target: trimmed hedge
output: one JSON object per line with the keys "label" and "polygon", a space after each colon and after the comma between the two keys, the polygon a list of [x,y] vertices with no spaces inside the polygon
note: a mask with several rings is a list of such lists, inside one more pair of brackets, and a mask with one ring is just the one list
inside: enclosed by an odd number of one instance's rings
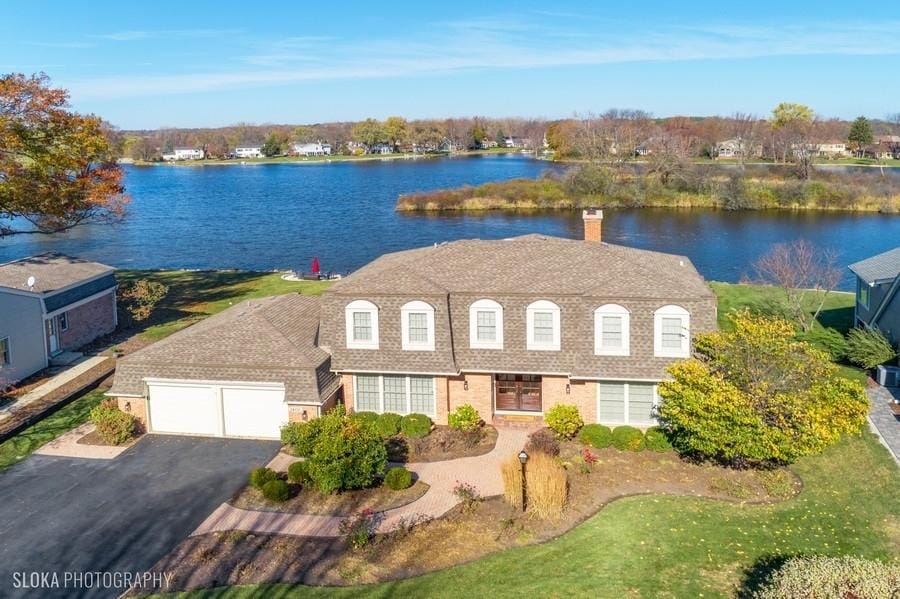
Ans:
{"label": "trimmed hedge", "polygon": [[278,474],[273,470],[267,467],[260,467],[252,470],[249,476],[249,484],[253,487],[261,490],[267,483],[276,479]]}
{"label": "trimmed hedge", "polygon": [[309,465],[307,461],[300,460],[290,464],[287,471],[288,480],[293,483],[304,485],[308,484],[312,482],[312,478],[309,471]]}
{"label": "trimmed hedge", "polygon": [[290,489],[287,483],[280,479],[275,479],[267,482],[262,486],[261,490],[264,497],[269,500],[275,502],[285,502],[290,496]]}
{"label": "trimmed hedge", "polygon": [[403,490],[411,486],[413,482],[412,473],[409,471],[402,467],[394,467],[389,470],[385,476],[384,483],[387,487],[395,491]]}
{"label": "trimmed hedge", "polygon": [[557,437],[569,439],[573,438],[584,425],[583,419],[580,415],[576,406],[564,404],[558,404],[549,409],[544,417],[545,424],[556,433]]}
{"label": "trimmed hedge", "polygon": [[382,437],[386,439],[398,434],[400,431],[400,426],[402,417],[398,414],[392,413],[383,413],[377,417],[375,423],[376,429]]}
{"label": "trimmed hedge", "polygon": [[127,442],[135,435],[138,429],[138,421],[133,415],[120,410],[116,399],[106,399],[91,410],[90,417],[100,438],[106,443],[117,445]]}
{"label": "trimmed hedge", "polygon": [[672,450],[673,447],[665,431],[659,427],[651,427],[644,433],[644,444],[647,449],[657,452],[666,452]]}
{"label": "trimmed hedge", "polygon": [[375,426],[380,416],[376,412],[368,411],[359,411],[357,412],[353,412],[349,417],[355,420],[366,422]]}
{"label": "trimmed hedge", "polygon": [[612,429],[607,426],[599,424],[587,424],[581,430],[579,434],[579,441],[584,444],[600,449],[609,447],[612,443]]}
{"label": "trimmed hedge", "polygon": [[316,418],[307,422],[300,422],[290,423],[282,427],[281,432],[281,437],[282,443],[290,446],[294,454],[303,457],[310,457],[317,441],[322,428],[322,419]]}
{"label": "trimmed hedge", "polygon": [[620,450],[629,451],[641,451],[644,447],[644,435],[639,429],[629,426],[620,426],[613,429],[611,440],[614,447]]}
{"label": "trimmed hedge", "polygon": [[426,436],[430,433],[432,426],[432,420],[426,415],[417,413],[413,413],[402,417],[400,424],[401,432],[406,436],[412,438],[422,438]]}

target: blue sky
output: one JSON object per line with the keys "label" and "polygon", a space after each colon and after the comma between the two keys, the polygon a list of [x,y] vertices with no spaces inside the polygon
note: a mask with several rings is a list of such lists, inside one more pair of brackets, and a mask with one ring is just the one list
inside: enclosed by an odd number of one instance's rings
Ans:
{"label": "blue sky", "polygon": [[0,72],[47,72],[55,83],[71,90],[72,104],[80,111],[97,113],[120,127],[213,126],[236,123],[307,123],[403,115],[409,118],[477,115],[557,118],[616,107],[645,109],[657,116],[729,114],[738,111],[765,114],[781,100],[808,103],[823,117],[883,116],[900,111],[900,3],[886,2],[874,4],[796,0],[792,2],[492,2],[219,2],[119,2],[20,2],[0,20]]}

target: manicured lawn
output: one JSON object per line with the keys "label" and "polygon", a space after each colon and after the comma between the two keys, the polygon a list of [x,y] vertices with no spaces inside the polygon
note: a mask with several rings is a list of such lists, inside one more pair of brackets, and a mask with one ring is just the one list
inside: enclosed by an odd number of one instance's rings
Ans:
{"label": "manicured lawn", "polygon": [[87,421],[92,408],[100,403],[104,398],[105,389],[94,389],[83,396],[73,401],[51,415],[4,442],[0,446],[0,469],[8,467],[25,458],[41,446]]}
{"label": "manicured lawn", "polygon": [[270,273],[227,271],[124,271],[118,271],[117,276],[122,284],[137,279],[148,279],[160,282],[169,287],[169,293],[157,307],[141,334],[148,340],[158,340],[241,301],[248,299],[297,292],[307,295],[320,295],[331,283],[327,281],[284,281],[279,273]]}

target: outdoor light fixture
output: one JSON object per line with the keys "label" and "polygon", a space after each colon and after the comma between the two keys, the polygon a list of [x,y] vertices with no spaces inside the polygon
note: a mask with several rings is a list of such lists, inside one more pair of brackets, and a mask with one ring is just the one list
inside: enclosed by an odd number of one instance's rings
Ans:
{"label": "outdoor light fixture", "polygon": [[130,401],[126,401],[124,407],[124,411],[126,412],[130,412],[131,410],[131,405]]}
{"label": "outdoor light fixture", "polygon": [[521,465],[522,475],[522,511],[525,512],[526,508],[526,472],[525,474],[526,463],[529,457],[527,452],[523,449],[523,450],[519,452],[518,457]]}
{"label": "outdoor light fixture", "polygon": [[301,420],[304,422],[308,421],[308,414],[306,410],[304,409],[301,414]]}
{"label": "outdoor light fixture", "polygon": [[464,391],[468,391],[469,387],[468,382],[469,381],[465,380],[464,381],[463,387]]}
{"label": "outdoor light fixture", "polygon": [[565,389],[566,396],[567,395],[569,395],[571,391],[571,387],[569,383],[567,383]]}

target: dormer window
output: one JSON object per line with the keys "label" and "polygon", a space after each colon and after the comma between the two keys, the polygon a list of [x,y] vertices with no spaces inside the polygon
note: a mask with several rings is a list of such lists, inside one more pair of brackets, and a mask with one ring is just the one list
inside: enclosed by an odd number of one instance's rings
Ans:
{"label": "dormer window", "polygon": [[434,309],[431,305],[421,301],[412,301],[401,307],[402,350],[418,351],[431,351],[435,350],[434,319]]}
{"label": "dormer window", "polygon": [[348,304],[345,309],[346,329],[346,344],[348,349],[379,349],[379,341],[378,307],[371,302],[364,300],[357,300]]}
{"label": "dormer window", "polygon": [[535,350],[556,351],[560,350],[560,308],[555,303],[545,300],[540,300],[529,305],[526,311],[527,341],[527,350]]}
{"label": "dormer window", "polygon": [[494,300],[482,299],[471,304],[469,316],[470,330],[470,347],[474,349],[503,349],[503,307]]}
{"label": "dormer window", "polygon": [[619,305],[613,304],[607,304],[596,309],[594,313],[595,347],[595,355],[628,356],[630,351],[630,315],[627,309]]}
{"label": "dormer window", "polygon": [[654,343],[655,355],[659,357],[669,357],[686,358],[690,356],[690,316],[687,310],[679,306],[668,305],[656,310],[654,317]]}

